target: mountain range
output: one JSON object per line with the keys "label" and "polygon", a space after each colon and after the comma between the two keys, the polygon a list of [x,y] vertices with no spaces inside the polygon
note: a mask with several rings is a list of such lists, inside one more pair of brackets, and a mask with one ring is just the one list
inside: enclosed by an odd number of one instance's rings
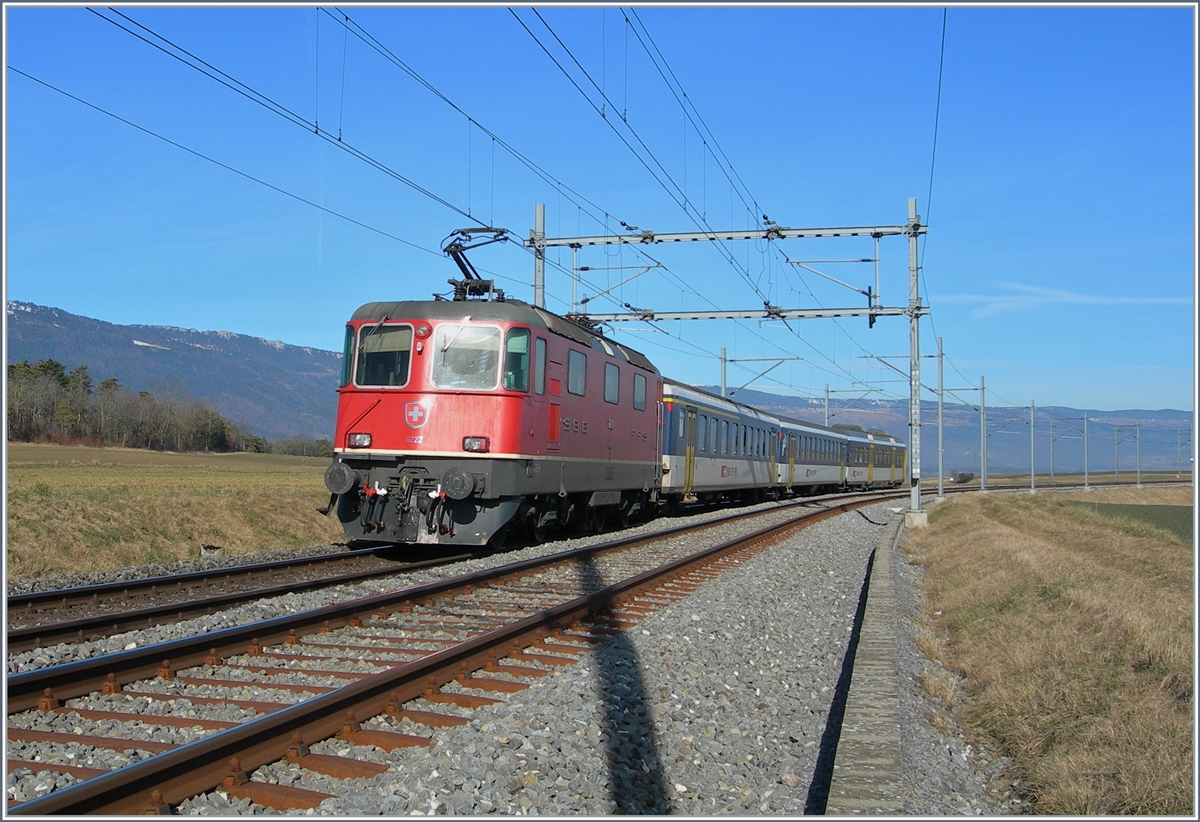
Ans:
{"label": "mountain range", "polygon": [[[165,326],[119,325],[29,303],[8,301],[6,313],[7,325],[6,358],[8,363],[54,359],[70,370],[84,364],[96,382],[113,376],[129,389],[194,396],[247,430],[270,439],[298,437],[332,438],[342,354],[222,331],[202,331]],[[1133,410],[1103,411],[1048,407],[1035,409],[1034,461],[1038,474],[1050,473],[1052,453],[1056,472],[1079,471],[1083,469],[1083,418],[1088,418],[1088,462],[1091,473],[1112,472],[1115,460],[1123,473],[1135,471],[1139,452],[1143,471],[1190,469],[1192,412],[1171,410]],[[988,408],[988,473],[1028,473],[1030,455],[1029,408]],[[944,407],[944,471],[979,472],[980,432],[978,408],[951,402]],[[829,422],[882,430],[908,440],[908,401],[864,399],[830,401]],[[820,423],[825,422],[825,401],[743,389],[733,398],[773,413]],[[922,474],[937,476],[937,402],[922,402]],[[696,387],[719,394],[716,385]]]}

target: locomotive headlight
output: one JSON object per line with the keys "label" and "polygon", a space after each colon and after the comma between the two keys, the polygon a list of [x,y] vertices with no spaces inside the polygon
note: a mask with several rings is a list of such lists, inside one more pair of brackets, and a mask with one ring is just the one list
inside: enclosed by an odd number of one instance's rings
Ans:
{"label": "locomotive headlight", "polygon": [[427,338],[431,331],[429,324],[421,322],[415,327],[415,333],[418,338],[423,339]]}
{"label": "locomotive headlight", "polygon": [[469,436],[463,438],[463,450],[476,453],[487,453],[490,449],[490,441],[488,437],[474,436]]}
{"label": "locomotive headlight", "polygon": [[370,433],[350,433],[347,437],[347,447],[352,448],[366,448],[370,447],[372,441],[372,437]]}

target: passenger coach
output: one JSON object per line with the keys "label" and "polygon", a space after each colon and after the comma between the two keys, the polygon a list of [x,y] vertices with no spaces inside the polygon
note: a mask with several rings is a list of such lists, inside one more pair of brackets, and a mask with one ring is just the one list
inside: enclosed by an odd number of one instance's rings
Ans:
{"label": "passenger coach", "polygon": [[762,499],[779,484],[776,473],[779,421],[772,416],[728,399],[724,399],[679,382],[663,380],[662,471],[662,497],[669,507],[676,508],[683,500],[693,497],[700,502],[713,502],[723,498],[748,500]]}

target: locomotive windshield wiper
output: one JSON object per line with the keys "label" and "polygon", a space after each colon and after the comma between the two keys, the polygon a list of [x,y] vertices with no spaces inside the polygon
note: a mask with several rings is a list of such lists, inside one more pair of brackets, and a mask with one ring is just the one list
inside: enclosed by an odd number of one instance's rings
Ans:
{"label": "locomotive windshield wiper", "polygon": [[470,320],[470,316],[468,315],[463,318],[457,331],[443,345],[441,349],[442,353],[446,352],[451,345],[455,342],[457,338],[465,329]]}
{"label": "locomotive windshield wiper", "polygon": [[383,318],[362,337],[360,341],[360,347],[364,344],[366,340],[378,330],[389,319],[389,315],[385,314]]}

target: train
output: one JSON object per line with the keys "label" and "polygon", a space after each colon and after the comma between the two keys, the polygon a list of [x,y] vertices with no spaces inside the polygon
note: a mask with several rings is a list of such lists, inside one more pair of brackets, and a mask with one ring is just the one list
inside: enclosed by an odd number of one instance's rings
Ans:
{"label": "train", "polygon": [[335,513],[349,541],[454,547],[499,545],[516,532],[541,542],[558,530],[601,531],[701,503],[751,502],[800,495],[900,486],[905,480],[907,445],[885,432],[849,426],[829,427],[772,414],[663,376],[645,355],[607,337],[584,318],[564,316],[477,286],[457,289],[454,299],[366,303],[346,323],[337,407],[333,461],[324,474],[331,500],[320,512]]}

